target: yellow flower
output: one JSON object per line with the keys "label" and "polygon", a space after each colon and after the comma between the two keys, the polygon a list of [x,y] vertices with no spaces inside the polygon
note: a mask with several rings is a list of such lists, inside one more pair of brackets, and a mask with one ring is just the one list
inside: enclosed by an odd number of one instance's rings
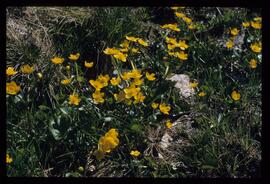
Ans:
{"label": "yellow flower", "polygon": [[71,60],[75,61],[79,59],[80,55],[80,53],[75,53],[77,54],[70,54],[70,56],[68,58]]}
{"label": "yellow flower", "polygon": [[134,100],[134,104],[141,102],[142,103],[145,99],[146,97],[140,92],[138,93],[136,93],[138,94],[134,96],[135,102]]}
{"label": "yellow flower", "polygon": [[37,73],[38,78],[40,78],[40,80],[43,76],[42,73],[38,72],[40,73]]}
{"label": "yellow flower", "polygon": [[200,92],[198,95],[198,96],[203,97],[207,94],[204,92]]}
{"label": "yellow flower", "polygon": [[189,46],[185,43],[185,39],[184,41],[180,41],[176,44],[177,46],[178,47],[182,50],[184,50],[188,48]]}
{"label": "yellow flower", "polygon": [[155,76],[155,74],[154,73],[150,74],[149,72],[146,72],[146,78],[150,81],[152,81],[156,79]]}
{"label": "yellow flower", "polygon": [[128,37],[130,36],[126,36],[125,38],[130,41],[135,42],[137,42],[137,40],[140,39],[132,36]]}
{"label": "yellow flower", "polygon": [[9,164],[12,162],[13,162],[12,156],[11,158],[9,155],[10,154],[6,154],[6,163]]}
{"label": "yellow flower", "polygon": [[79,97],[78,98],[78,94],[75,94],[75,93],[69,96],[69,104],[75,105],[79,105],[80,101],[81,101]]}
{"label": "yellow flower", "polygon": [[121,76],[123,80],[129,80],[131,77],[130,72],[123,72]]}
{"label": "yellow flower", "polygon": [[120,51],[114,48],[106,48],[103,52],[107,55],[114,55],[119,53]]}
{"label": "yellow flower", "polygon": [[133,48],[130,50],[134,53],[139,53],[139,49],[135,48]]}
{"label": "yellow flower", "polygon": [[257,61],[255,59],[251,59],[249,63],[250,68],[255,69],[257,66]]}
{"label": "yellow flower", "polygon": [[234,36],[238,35],[239,31],[237,28],[232,28],[234,29],[231,29],[230,33]]}
{"label": "yellow flower", "polygon": [[130,105],[132,104],[132,100],[130,99],[126,99],[124,100],[125,104]]}
{"label": "yellow flower", "polygon": [[124,89],[125,94],[125,98],[129,99],[135,96],[140,92],[140,89],[141,88],[132,86]]}
{"label": "yellow flower", "polygon": [[176,52],[175,55],[177,57],[181,60],[187,60],[188,56],[188,54],[186,54],[182,51],[178,52]]}
{"label": "yellow flower", "polygon": [[116,59],[118,59],[123,62],[126,62],[127,54],[123,54],[123,53],[119,51],[118,53],[113,55]]}
{"label": "yellow flower", "polygon": [[105,94],[104,93],[99,91],[100,90],[96,90],[92,95],[93,98],[96,103],[104,103],[105,99],[104,101],[104,96]]}
{"label": "yellow flower", "polygon": [[61,80],[61,84],[65,85],[70,84],[72,79],[63,79],[65,80]]}
{"label": "yellow flower", "polygon": [[233,47],[234,46],[234,42],[232,40],[228,40],[230,41],[226,42],[226,47],[229,49]]}
{"label": "yellow flower", "polygon": [[166,120],[166,127],[170,129],[171,129],[173,125],[169,119],[167,122]]}
{"label": "yellow flower", "polygon": [[177,26],[176,22],[175,24],[166,24],[160,27],[164,29],[169,29],[179,32],[180,30]]}
{"label": "yellow flower", "polygon": [[166,42],[172,44],[172,45],[176,45],[177,43],[176,39],[174,38],[166,37]]}
{"label": "yellow flower", "polygon": [[152,109],[153,108],[154,109],[158,108],[159,104],[154,102],[151,104]]}
{"label": "yellow flower", "polygon": [[167,45],[168,49],[168,50],[172,50],[177,46],[175,45],[169,44]]}
{"label": "yellow flower", "polygon": [[117,138],[118,134],[118,132],[114,129],[113,131],[112,129],[108,131],[105,135],[106,136],[102,136],[99,140],[98,145],[98,150],[103,151],[101,152],[107,153],[111,152],[111,150],[115,148],[115,147],[119,145],[119,139]]}
{"label": "yellow flower", "polygon": [[70,70],[70,66],[68,64],[66,67],[67,70]]}
{"label": "yellow flower", "polygon": [[124,48],[128,48],[129,46],[129,41],[128,40],[124,40],[120,45],[120,47]]}
{"label": "yellow flower", "polygon": [[150,45],[145,41],[141,39],[138,39],[138,43],[146,47]]}
{"label": "yellow flower", "polygon": [[133,151],[131,151],[130,154],[131,156],[138,157],[140,154],[141,153],[137,150]]}
{"label": "yellow flower", "polygon": [[60,64],[64,62],[64,58],[56,57],[52,58],[51,61],[55,64]]}
{"label": "yellow flower", "polygon": [[167,53],[171,56],[175,56],[175,53],[173,52],[169,52]]}
{"label": "yellow flower", "polygon": [[93,67],[94,62],[89,62],[85,61],[84,64],[86,68],[90,68]]}
{"label": "yellow flower", "polygon": [[16,95],[20,90],[20,86],[17,85],[16,82],[13,81],[9,83],[6,83],[6,93],[12,95]]}
{"label": "yellow flower", "polygon": [[251,24],[252,27],[256,29],[261,29],[262,27],[262,26],[261,22],[256,22],[252,21]]}
{"label": "yellow flower", "polygon": [[105,85],[98,80],[89,80],[89,83],[97,90],[101,90],[101,88],[105,87],[103,86]]}
{"label": "yellow flower", "polygon": [[34,71],[34,67],[31,67],[31,66],[27,64],[28,65],[23,65],[21,68],[22,73],[26,74],[30,74]]}
{"label": "yellow flower", "polygon": [[195,29],[196,28],[194,24],[190,24],[189,26],[188,24],[188,28],[191,30]]}
{"label": "yellow flower", "polygon": [[239,92],[238,94],[238,92],[234,90],[231,94],[232,99],[236,101],[240,99],[241,96]]}
{"label": "yellow flower", "polygon": [[129,73],[130,78],[132,78],[137,79],[142,77],[141,72],[140,70],[135,69],[130,72]]}
{"label": "yellow flower", "polygon": [[250,45],[250,49],[251,48],[253,52],[260,53],[262,49],[262,47],[261,42],[256,42],[258,43],[254,43]]}
{"label": "yellow flower", "polygon": [[19,72],[15,71],[13,67],[8,67],[6,70],[6,75],[10,76],[14,75],[18,73]]}
{"label": "yellow flower", "polygon": [[197,87],[199,83],[197,82],[191,82],[190,85],[190,87],[195,88]]}
{"label": "yellow flower", "polygon": [[255,21],[262,21],[262,17],[256,17],[252,19]]}
{"label": "yellow flower", "polygon": [[128,52],[128,48],[123,48],[119,50],[122,52]]}
{"label": "yellow flower", "polygon": [[175,15],[180,18],[182,18],[186,16],[184,13],[175,12]]}
{"label": "yellow flower", "polygon": [[169,105],[164,104],[166,103],[161,103],[159,106],[160,111],[164,114],[170,115],[169,114],[170,109],[171,111],[171,106]]}
{"label": "yellow flower", "polygon": [[139,86],[143,84],[144,80],[142,79],[136,78],[138,79],[134,79],[134,80],[131,84],[131,86]]}
{"label": "yellow flower", "polygon": [[103,84],[103,88],[104,87],[108,86],[108,81],[109,83],[110,78],[108,74],[104,75],[100,74],[97,79],[99,81]]}
{"label": "yellow flower", "polygon": [[115,138],[118,137],[119,134],[115,128],[113,128],[109,130],[105,135],[106,136],[110,136]]}
{"label": "yellow flower", "polygon": [[244,22],[243,21],[242,26],[246,28],[250,26],[250,23],[248,22]]}
{"label": "yellow flower", "polygon": [[115,78],[117,77],[113,77],[110,81],[113,86],[119,85],[120,81],[121,83],[121,78],[119,77]]}
{"label": "yellow flower", "polygon": [[187,17],[182,17],[182,20],[188,24],[192,22],[192,19],[191,19]]}

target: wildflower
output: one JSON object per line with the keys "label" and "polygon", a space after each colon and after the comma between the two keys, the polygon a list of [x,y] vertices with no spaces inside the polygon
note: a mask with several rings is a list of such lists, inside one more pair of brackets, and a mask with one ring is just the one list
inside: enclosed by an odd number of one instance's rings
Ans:
{"label": "wildflower", "polygon": [[9,154],[6,154],[6,163],[9,164],[12,162],[13,162],[12,156],[11,158]]}
{"label": "wildflower", "polygon": [[145,41],[141,39],[138,39],[138,43],[144,46],[145,47],[149,46],[149,44]]}
{"label": "wildflower", "polygon": [[80,53],[75,53],[77,54],[70,54],[70,56],[68,58],[71,60],[75,61],[79,59],[80,55]]}
{"label": "wildflower", "polygon": [[131,86],[129,87],[124,89],[125,94],[125,98],[129,99],[135,96],[140,92],[140,88],[138,87]]}
{"label": "wildflower", "polygon": [[191,19],[187,17],[182,17],[182,20],[188,24],[192,22],[192,19]]}
{"label": "wildflower", "polygon": [[194,24],[189,24],[188,27],[190,30],[194,30],[196,28]]}
{"label": "wildflower", "polygon": [[12,95],[16,95],[20,90],[20,86],[16,84],[17,83],[13,81],[9,83],[6,83],[6,93]]}
{"label": "wildflower", "polygon": [[119,50],[122,52],[128,52],[128,48],[123,48]]}
{"label": "wildflower", "polygon": [[94,62],[89,62],[85,61],[84,64],[86,68],[90,68],[93,67]]}
{"label": "wildflower", "polygon": [[89,80],[89,83],[97,90],[102,90],[100,89],[104,87],[104,84],[98,80]]}
{"label": "wildflower", "polygon": [[34,71],[34,67],[31,67],[31,66],[27,64],[28,65],[23,65],[21,68],[22,73],[26,74],[30,74]]}
{"label": "wildflower", "polygon": [[80,166],[79,165],[78,169],[80,172],[84,172],[84,167]]}
{"label": "wildflower", "polygon": [[139,49],[135,48],[133,48],[132,47],[131,52],[135,53],[139,53]]}
{"label": "wildflower", "polygon": [[195,88],[197,87],[199,83],[197,82],[191,82],[190,85],[190,87]]}
{"label": "wildflower", "polygon": [[118,59],[123,62],[126,62],[127,54],[123,54],[123,53],[119,51],[117,54],[113,55],[116,59]]}
{"label": "wildflower", "polygon": [[120,47],[124,48],[128,48],[129,46],[129,41],[128,40],[124,40],[120,45]]}
{"label": "wildflower", "polygon": [[187,60],[188,56],[188,54],[186,54],[182,51],[178,52],[176,52],[175,55],[177,57],[181,60]]}
{"label": "wildflower", "polygon": [[177,44],[177,42],[175,38],[166,37],[166,42],[170,44],[175,45]]}
{"label": "wildflower", "polygon": [[262,48],[261,43],[262,42],[256,42],[258,43],[254,43],[250,45],[250,49],[251,48],[253,52],[260,53]]}
{"label": "wildflower", "polygon": [[166,121],[166,127],[170,129],[171,129],[173,124],[172,124],[170,120]]}
{"label": "wildflower", "polygon": [[250,68],[255,69],[257,66],[257,61],[255,59],[251,59],[249,63]]}
{"label": "wildflower", "polygon": [[[99,140],[98,145],[98,151],[101,152],[101,153],[97,153],[103,157],[105,153],[108,153],[118,145],[119,145],[119,139],[117,138],[118,134],[119,133],[115,130],[117,129],[111,129],[104,135],[106,136],[102,136]],[[103,155],[102,153],[103,152]]]}
{"label": "wildflower", "polygon": [[233,47],[234,46],[234,42],[232,40],[228,40],[230,41],[226,42],[226,47],[229,49]]}
{"label": "wildflower", "polygon": [[110,78],[108,74],[106,75],[102,75],[102,74],[98,76],[97,80],[101,82],[103,84],[103,88],[104,87],[108,86],[108,81],[109,83]]}
{"label": "wildflower", "polygon": [[6,75],[10,76],[14,75],[18,73],[19,72],[15,71],[13,67],[8,67],[6,70]]}
{"label": "wildflower", "polygon": [[160,111],[164,114],[170,115],[169,114],[170,109],[171,111],[171,106],[169,105],[164,104],[166,103],[161,103],[159,106]]}
{"label": "wildflower", "polygon": [[64,62],[64,58],[59,57],[55,57],[50,60],[55,64],[60,64]]}
{"label": "wildflower", "polygon": [[130,36],[126,36],[125,38],[130,41],[135,42],[137,42],[137,40],[140,39],[132,36],[128,37]]}
{"label": "wildflower", "polygon": [[207,94],[206,93],[202,91],[202,92],[199,93],[198,96],[203,97]]}
{"label": "wildflower", "polygon": [[138,157],[140,154],[141,153],[137,150],[133,151],[131,151],[130,154],[131,156]]}
{"label": "wildflower", "polygon": [[37,73],[38,78],[40,78],[40,80],[43,76],[42,73],[38,72],[40,73]]}
{"label": "wildflower", "polygon": [[152,81],[156,79],[155,76],[155,74],[154,73],[150,74],[149,72],[146,72],[146,78],[150,81]]}
{"label": "wildflower", "polygon": [[103,52],[107,55],[114,55],[119,53],[120,51],[114,48],[106,48]]}
{"label": "wildflower", "polygon": [[92,95],[93,98],[96,103],[104,103],[105,99],[104,101],[104,96],[105,94],[104,93],[99,91],[100,90],[96,90]]}
{"label": "wildflower", "polygon": [[139,78],[136,79],[135,78],[133,82],[132,82],[130,86],[139,86],[143,84],[144,80]]}
{"label": "wildflower", "polygon": [[185,14],[183,13],[175,12],[175,15],[180,18],[186,17],[185,16]]}
{"label": "wildflower", "polygon": [[232,99],[236,101],[240,99],[241,96],[239,92],[238,94],[238,92],[234,90],[231,94]]}
{"label": "wildflower", "polygon": [[252,21],[251,24],[252,27],[256,29],[261,29],[262,28],[262,24],[260,22],[256,22]]}
{"label": "wildflower", "polygon": [[151,104],[151,106],[154,110],[155,109],[159,106],[159,104],[154,102]]}
{"label": "wildflower", "polygon": [[140,93],[136,93],[138,94],[134,96],[135,102],[134,100],[134,104],[141,102],[142,103],[145,99],[146,97],[142,94],[144,93],[138,92]]}
{"label": "wildflower", "polygon": [[250,23],[248,22],[244,22],[243,21],[242,26],[246,28],[250,26]]}
{"label": "wildflower", "polygon": [[68,64],[66,67],[67,70],[70,70],[70,66]]}
{"label": "wildflower", "polygon": [[230,33],[234,36],[238,35],[239,31],[237,28],[232,28],[234,29],[231,29]]}
{"label": "wildflower", "polygon": [[132,78],[137,79],[142,77],[141,72],[140,70],[135,69],[133,70],[129,73],[130,78]]}
{"label": "wildflower", "polygon": [[188,48],[189,46],[185,43],[185,39],[184,41],[179,41],[176,45],[182,50],[184,50]]}
{"label": "wildflower", "polygon": [[80,100],[81,101],[79,97],[78,98],[78,94],[75,94],[75,93],[69,96],[69,104],[75,105],[79,105]]}
{"label": "wildflower", "polygon": [[121,76],[123,80],[129,80],[131,78],[130,73],[131,72],[124,72]]}
{"label": "wildflower", "polygon": [[168,49],[168,50],[172,50],[177,47],[176,46],[176,45],[169,44],[167,45]]}
{"label": "wildflower", "polygon": [[72,79],[63,79],[65,80],[61,80],[61,84],[65,85],[70,84]]}
{"label": "wildflower", "polygon": [[113,86],[119,85],[120,81],[121,83],[121,78],[119,77],[115,78],[117,77],[113,77],[110,81]]}
{"label": "wildflower", "polygon": [[180,30],[177,26],[176,22],[175,24],[166,24],[160,27],[164,29],[169,29],[179,32]]}

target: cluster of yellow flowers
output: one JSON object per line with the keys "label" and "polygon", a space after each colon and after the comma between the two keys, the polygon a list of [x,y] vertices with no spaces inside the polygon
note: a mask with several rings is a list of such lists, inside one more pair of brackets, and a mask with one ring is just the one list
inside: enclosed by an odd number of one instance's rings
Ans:
{"label": "cluster of yellow flowers", "polygon": [[157,109],[159,106],[159,110],[164,114],[169,115],[169,111],[171,110],[171,106],[169,105],[164,104],[166,103],[161,103],[159,104],[155,102],[154,101],[151,105],[151,106],[153,109]]}
{"label": "cluster of yellow flowers", "polygon": [[[6,93],[12,95],[16,95],[20,90],[20,86],[15,83],[17,82],[13,81],[10,81],[12,82],[7,82],[6,85]],[[21,69],[20,67],[22,73],[25,74],[29,74],[33,73],[34,69],[34,66],[31,66],[27,64],[22,66],[21,65]],[[14,75],[18,73],[14,68],[15,67],[8,67],[6,70],[6,75],[9,77]]]}
{"label": "cluster of yellow flowers", "polygon": [[187,24],[188,28],[188,29],[192,30],[195,29],[195,25],[192,21],[192,19],[186,16],[187,15],[182,12],[177,11],[180,9],[178,8],[179,9],[174,9],[175,12],[174,12],[176,16],[177,17],[181,19]]}
{"label": "cluster of yellow flowers", "polygon": [[255,29],[261,29],[262,27],[262,22],[261,24],[262,18],[260,17],[256,17],[252,19],[254,20],[249,22],[248,21],[246,22],[242,22],[242,26],[245,28],[247,28],[251,26],[252,27]]}
{"label": "cluster of yellow flowers", "polygon": [[180,32],[180,28],[178,27],[177,23],[173,23],[175,24],[165,24],[160,27],[164,29],[168,29],[178,32]]}
{"label": "cluster of yellow flowers", "polygon": [[11,158],[9,154],[6,154],[6,163],[9,164],[12,162],[13,162],[12,156]]}
{"label": "cluster of yellow flowers", "polygon": [[98,148],[96,152],[95,151],[95,155],[98,160],[102,159],[105,155],[107,153],[109,153],[119,145],[118,133],[116,129],[112,128],[106,134],[100,138],[98,144]]}
{"label": "cluster of yellow flowers", "polygon": [[232,37],[230,37],[228,41],[226,43],[226,47],[229,49],[233,47],[234,45],[234,41],[235,37],[239,34],[240,30],[237,28],[231,28],[230,31],[230,35],[231,33]]}
{"label": "cluster of yellow flowers", "polygon": [[[186,43],[185,40],[182,40],[178,41],[174,38],[168,37],[166,37],[166,41],[168,50],[168,54],[169,56],[173,56],[181,60],[181,61],[189,59],[188,58],[188,54],[184,53],[184,49],[185,50],[189,47]],[[178,48],[181,50],[179,51],[172,51],[175,49]]]}

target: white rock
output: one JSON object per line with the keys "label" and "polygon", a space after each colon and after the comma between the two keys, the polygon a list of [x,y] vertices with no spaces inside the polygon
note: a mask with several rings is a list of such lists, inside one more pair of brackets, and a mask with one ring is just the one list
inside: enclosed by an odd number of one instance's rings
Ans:
{"label": "white rock", "polygon": [[186,98],[190,97],[190,96],[195,94],[194,90],[190,85],[190,79],[188,75],[182,74],[175,74],[171,77],[167,79],[173,81],[176,81],[175,87],[179,89],[180,89],[180,94]]}

